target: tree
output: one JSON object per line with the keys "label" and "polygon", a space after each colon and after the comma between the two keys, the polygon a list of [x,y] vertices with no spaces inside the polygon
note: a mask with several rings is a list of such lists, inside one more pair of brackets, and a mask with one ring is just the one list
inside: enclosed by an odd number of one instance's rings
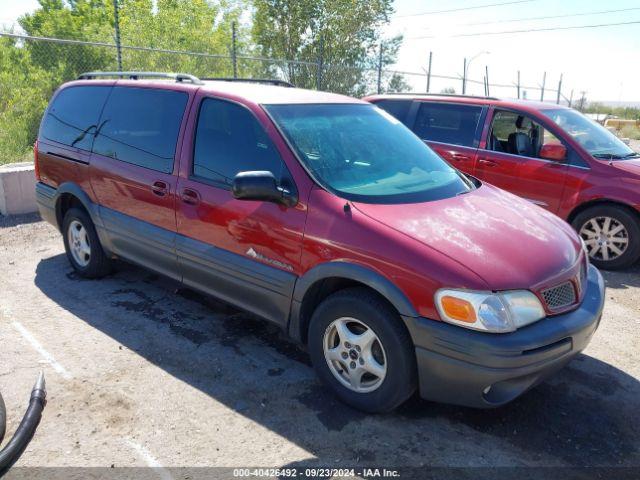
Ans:
{"label": "tree", "polygon": [[[379,38],[382,25],[387,23],[392,10],[392,0],[254,0],[254,11],[252,36],[260,56],[292,60],[297,62],[269,62],[265,68],[265,74],[279,75],[299,86],[310,88],[319,84],[322,89],[356,95],[362,95],[372,90],[377,78],[376,70],[379,51]],[[322,70],[317,68],[321,62]]]}

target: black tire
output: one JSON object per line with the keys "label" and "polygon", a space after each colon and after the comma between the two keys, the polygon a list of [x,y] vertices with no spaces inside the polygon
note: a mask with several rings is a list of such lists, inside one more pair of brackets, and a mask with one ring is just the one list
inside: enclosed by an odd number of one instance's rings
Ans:
{"label": "black tire", "polygon": [[[414,345],[397,312],[375,293],[365,288],[352,288],[339,291],[326,298],[316,309],[311,318],[308,337],[308,348],[313,365],[320,379],[333,390],[343,402],[365,412],[378,413],[391,411],[407,400],[416,391],[417,381],[417,372]],[[386,373],[383,380],[375,390],[365,393],[357,392],[345,386],[334,376],[325,357],[323,346],[325,332],[333,321],[342,317],[351,317],[366,324],[377,336],[386,356]]]}
{"label": "black tire", "polygon": [[[112,269],[112,262],[106,255],[101,245],[93,223],[86,211],[78,208],[71,208],[66,212],[63,222],[62,232],[66,254],[75,271],[84,278],[93,279],[100,278],[110,273]],[[75,220],[83,226],[87,233],[91,252],[88,264],[84,266],[79,264],[74,258],[71,252],[69,241],[69,227]]]}
{"label": "black tire", "polygon": [[634,212],[625,207],[607,204],[593,206],[580,213],[573,219],[572,224],[573,228],[579,233],[585,225],[593,219],[608,217],[614,219],[626,228],[628,245],[621,255],[609,260],[602,259],[602,252],[597,252],[596,256],[590,255],[590,260],[597,268],[607,270],[613,270],[625,268],[632,266],[640,257],[640,220]]}
{"label": "black tire", "polygon": [[3,440],[6,432],[6,409],[2,395],[0,394],[0,443],[1,445]]}

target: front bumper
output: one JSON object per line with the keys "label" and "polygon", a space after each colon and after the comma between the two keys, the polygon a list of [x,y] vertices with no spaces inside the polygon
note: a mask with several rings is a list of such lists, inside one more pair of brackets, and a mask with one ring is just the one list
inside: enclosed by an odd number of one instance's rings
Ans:
{"label": "front bumper", "polygon": [[604,281],[596,268],[589,265],[587,289],[584,299],[579,308],[568,313],[546,318],[512,333],[496,334],[473,331],[442,322],[421,318],[404,317],[415,345],[419,376],[420,394],[425,399],[441,402],[481,408],[496,407],[508,403],[562,367],[587,346],[600,321],[604,303]]}

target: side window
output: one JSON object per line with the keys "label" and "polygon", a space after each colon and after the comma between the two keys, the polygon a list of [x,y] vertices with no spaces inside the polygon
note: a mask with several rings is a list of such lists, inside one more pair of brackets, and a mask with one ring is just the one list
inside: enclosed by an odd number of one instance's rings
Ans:
{"label": "side window", "polygon": [[487,149],[495,151],[534,158],[539,158],[539,154],[541,146],[546,143],[562,143],[552,133],[546,130],[539,124],[528,117],[517,112],[503,111],[497,111],[494,115],[490,132]]}
{"label": "side window", "polygon": [[46,114],[41,127],[40,134],[43,138],[69,146],[90,151],[100,114],[110,90],[111,86],[78,86],[67,88],[59,92]]}
{"label": "side window", "polygon": [[158,89],[119,87],[114,87],[103,112],[92,152],[125,162],[165,173],[172,173],[177,140],[181,123],[188,98],[185,92]]}
{"label": "side window", "polygon": [[374,105],[384,110],[402,122],[406,124],[407,118],[410,108],[412,104],[412,100],[381,100],[374,103]]}
{"label": "side window", "polygon": [[230,185],[237,173],[245,171],[271,171],[277,179],[281,179],[283,172],[283,163],[275,147],[262,127],[250,111],[239,105],[226,101],[208,98],[203,101],[200,108],[195,138],[193,165],[193,175],[205,179],[224,185]]}
{"label": "side window", "polygon": [[476,132],[482,112],[482,107],[473,105],[466,105],[447,103],[431,103],[423,102],[418,111],[414,131],[423,140],[439,142],[463,146],[473,147],[477,146]]}

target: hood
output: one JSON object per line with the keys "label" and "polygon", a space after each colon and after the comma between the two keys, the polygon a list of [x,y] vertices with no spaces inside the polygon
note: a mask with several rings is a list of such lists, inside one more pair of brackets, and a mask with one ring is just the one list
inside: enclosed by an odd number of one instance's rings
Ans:
{"label": "hood", "polygon": [[640,159],[631,159],[629,160],[615,160],[610,163],[611,166],[617,169],[625,172],[630,173],[640,178]]}
{"label": "hood", "polygon": [[488,289],[496,290],[536,288],[553,283],[575,271],[581,250],[580,240],[571,227],[559,218],[527,201],[489,185],[483,185],[477,189],[466,194],[444,200],[415,204],[389,205],[354,203],[355,208],[371,218],[396,230],[453,259],[471,270],[485,281]]}

